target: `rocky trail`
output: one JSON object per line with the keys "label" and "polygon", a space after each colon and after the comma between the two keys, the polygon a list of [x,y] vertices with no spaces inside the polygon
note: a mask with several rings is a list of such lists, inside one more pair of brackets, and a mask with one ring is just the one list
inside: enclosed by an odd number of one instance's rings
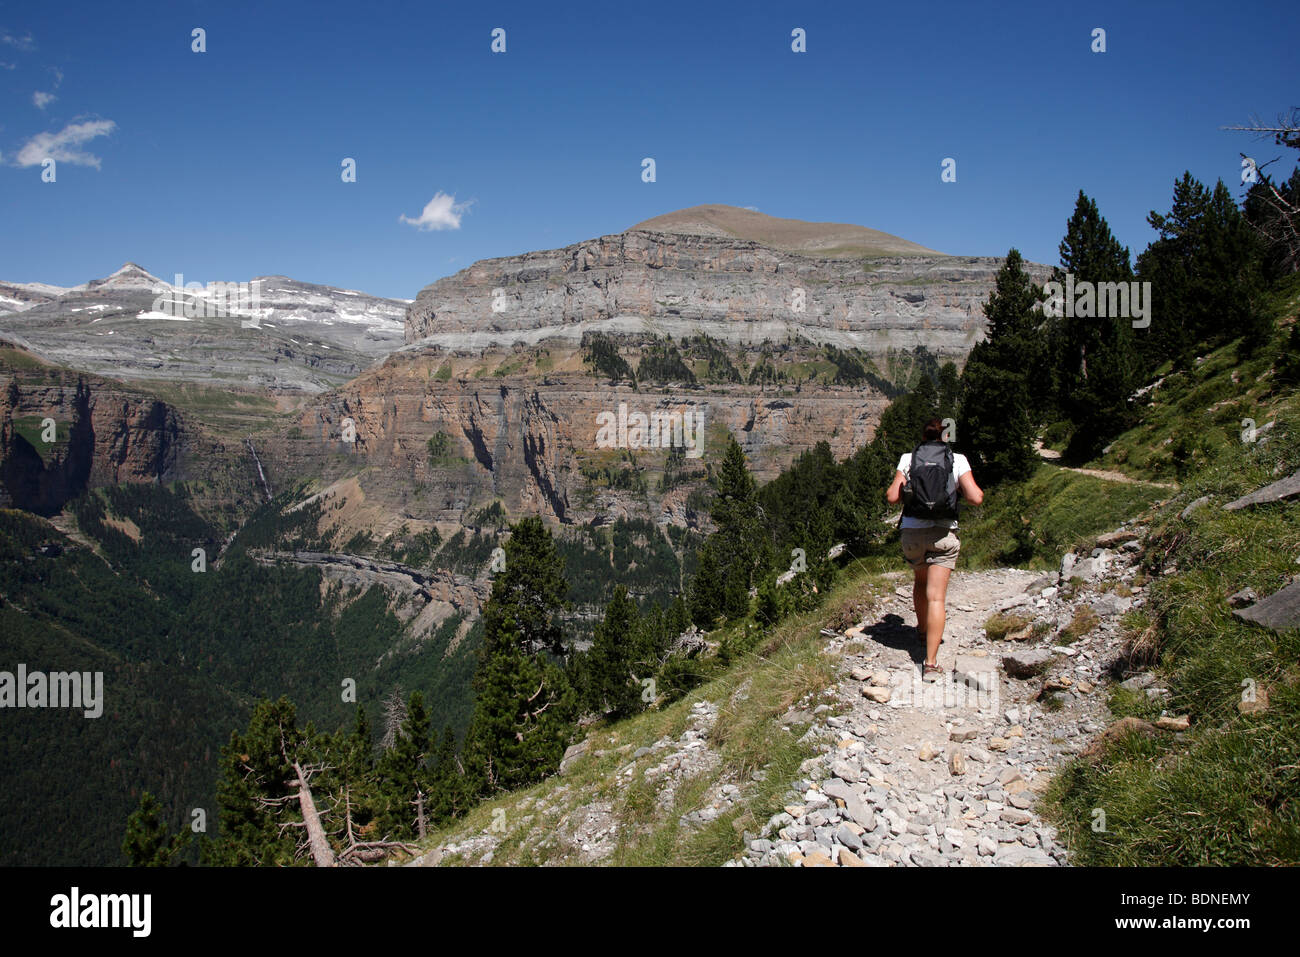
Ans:
{"label": "rocky trail", "polygon": [[[1069,861],[1052,828],[1034,809],[1053,772],[1087,747],[1110,723],[1104,684],[1123,644],[1118,617],[1141,600],[1141,586],[1130,586],[1140,530],[1122,530],[1111,539],[1128,539],[1118,553],[1100,547],[1082,561],[1067,554],[1059,576],[1008,568],[954,574],[948,592],[948,619],[938,661],[945,674],[931,685],[919,679],[924,646],[914,626],[910,580],[899,576],[897,589],[868,618],[842,634],[826,630],[827,651],[843,659],[833,707],[824,702],[813,709],[823,717],[807,732],[821,752],[800,766],[806,777],[790,783],[789,804],[753,839],[737,865],[858,866],[1062,865]],[[1019,627],[997,641],[985,634],[984,623],[996,613],[1016,616]],[[1067,630],[1083,606],[1094,627],[1073,642]],[[1061,588],[1075,575],[1087,584],[1073,583],[1067,600]],[[1137,676],[1133,685],[1146,688],[1146,676]],[[1163,689],[1147,687],[1154,698]]]}
{"label": "rocky trail", "polygon": [[[893,575],[884,596],[854,606],[862,619],[841,631],[825,627],[820,635],[839,675],[833,686],[798,701],[774,719],[771,734],[797,733],[813,752],[783,792],[784,809],[737,835],[736,854],[724,866],[1056,866],[1068,864],[1068,854],[1036,807],[1053,773],[1075,756],[1088,755],[1113,722],[1106,703],[1109,684],[1116,679],[1154,699],[1167,694],[1150,674],[1128,675],[1119,664],[1125,639],[1119,618],[1146,598],[1136,579],[1144,527],[1126,526],[1099,537],[1088,552],[1066,554],[1059,571],[1046,573],[1010,568],[954,573],[948,591],[946,636],[939,655],[943,679],[927,685],[919,677],[924,648],[914,626],[910,575]],[[744,705],[744,685],[726,697],[694,701],[680,731],[646,742],[590,737],[568,749],[558,775],[527,795],[493,810],[491,824],[456,825],[409,863],[416,866],[506,863],[611,863],[622,840],[655,826],[694,831],[752,808],[756,782],[767,781],[768,767],[737,777],[721,758],[717,737],[720,717]],[[629,817],[625,807],[637,787],[653,791],[653,800]],[[1168,714],[1149,730],[1179,734],[1186,719]],[[692,781],[709,782],[684,810],[677,798]],[[593,760],[613,769],[593,776]]]}

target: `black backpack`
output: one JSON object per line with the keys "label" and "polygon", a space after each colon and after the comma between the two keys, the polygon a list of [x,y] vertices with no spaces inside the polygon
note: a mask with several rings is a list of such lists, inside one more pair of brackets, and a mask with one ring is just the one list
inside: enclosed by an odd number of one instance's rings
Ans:
{"label": "black backpack", "polygon": [[958,519],[958,487],[954,475],[953,454],[948,444],[941,441],[927,441],[917,446],[913,451],[907,480],[902,488],[903,516],[921,519],[952,520]]}

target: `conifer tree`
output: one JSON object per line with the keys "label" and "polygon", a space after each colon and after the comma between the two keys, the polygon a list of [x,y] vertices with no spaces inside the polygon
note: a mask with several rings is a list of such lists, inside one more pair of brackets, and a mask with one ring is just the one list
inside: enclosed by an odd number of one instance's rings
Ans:
{"label": "conifer tree", "polygon": [[755,481],[748,471],[743,451],[733,437],[729,443],[722,463],[714,480],[715,496],[709,513],[717,527],[715,560],[721,574],[722,612],[730,618],[745,617],[749,608],[749,591],[771,564],[770,544],[764,529]]}
{"label": "conifer tree", "polygon": [[1175,368],[1189,368],[1195,347],[1204,340],[1212,347],[1242,336],[1247,352],[1270,339],[1271,323],[1262,303],[1266,251],[1221,180],[1212,191],[1186,173],[1175,184],[1171,211],[1166,215],[1151,211],[1147,221],[1160,235],[1137,259],[1140,279],[1152,282],[1153,318],[1145,344],[1146,367],[1155,368],[1162,360],[1171,359]]}
{"label": "conifer tree", "polygon": [[722,572],[716,554],[717,546],[711,538],[702,546],[696,570],[691,580],[689,594],[691,621],[702,630],[712,630],[723,611],[724,602]]}
{"label": "conifer tree", "polygon": [[492,793],[533,783],[555,771],[572,734],[577,702],[568,680],[551,658],[564,652],[564,639],[557,615],[565,606],[566,583],[562,563],[550,533],[539,517],[529,517],[514,526],[505,547],[505,569],[498,574],[483,613],[484,638],[474,682],[476,701],[463,756],[478,793]]}
{"label": "conifer tree", "polygon": [[184,830],[172,835],[163,820],[163,807],[150,792],[144,791],[137,809],[129,816],[122,848],[129,865],[135,867],[165,867],[173,865],[185,846],[187,835]]}
{"label": "conifer tree", "polygon": [[595,628],[593,643],[589,652],[593,674],[591,707],[616,719],[629,716],[641,710],[641,687],[633,670],[633,658],[637,651],[639,625],[637,608],[628,595],[626,587],[620,584],[615,589],[602,621]]}
{"label": "conifer tree", "polygon": [[[1139,357],[1133,339],[1132,314],[1101,316],[1101,297],[1087,292],[1062,313],[1074,312],[1053,319],[1053,352],[1056,361],[1057,405],[1075,427],[1066,457],[1082,461],[1096,455],[1109,439],[1131,425],[1130,397],[1141,378]],[[1113,235],[1094,201],[1081,191],[1060,247],[1060,266],[1054,270],[1053,279],[1065,288],[1068,274],[1073,277],[1072,287],[1095,290],[1105,283],[1129,283],[1133,277],[1129,252]]]}
{"label": "conifer tree", "polygon": [[530,654],[542,649],[558,656],[564,653],[564,637],[556,614],[564,607],[568,586],[563,574],[563,562],[557,552],[553,538],[539,516],[529,516],[512,527],[510,537],[504,545],[505,567],[494,579],[491,593],[483,615],[486,643],[498,641],[504,619],[514,620],[516,639],[522,649]]}
{"label": "conifer tree", "polygon": [[572,735],[576,701],[562,671],[542,656],[533,656],[521,650],[522,637],[512,618],[502,616],[495,625],[491,643],[486,646],[475,680],[475,709],[466,741],[467,772],[474,775],[479,793],[491,794],[532,784],[555,772]]}
{"label": "conifer tree", "polygon": [[246,733],[233,732],[229,743],[222,748],[220,762],[221,777],[217,789],[220,829],[220,840],[203,842],[204,863],[219,866],[283,866],[300,863],[296,837],[292,828],[281,828],[280,823],[302,820],[292,804],[295,791],[290,783],[296,776],[291,760],[301,752],[305,754],[312,732],[297,727],[296,707],[284,696],[277,701],[261,701],[255,706]]}
{"label": "conifer tree", "polygon": [[1031,475],[1036,465],[1033,444],[1034,430],[1028,414],[1029,399],[1024,375],[1001,368],[992,355],[993,347],[987,342],[979,342],[972,351],[962,375],[964,397],[960,425],[961,444],[982,484],[990,486],[1006,481],[1019,481]]}
{"label": "conifer tree", "polygon": [[416,834],[416,801],[420,794],[428,795],[430,778],[425,762],[431,748],[431,725],[421,692],[415,691],[410,696],[406,709],[406,715],[392,748],[381,755],[376,770],[379,781],[380,810],[376,818],[379,830],[385,836],[395,839],[408,838]]}

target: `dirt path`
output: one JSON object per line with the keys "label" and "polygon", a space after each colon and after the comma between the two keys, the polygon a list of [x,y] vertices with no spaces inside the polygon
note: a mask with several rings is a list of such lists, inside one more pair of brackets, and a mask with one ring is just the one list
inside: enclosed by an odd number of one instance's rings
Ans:
{"label": "dirt path", "polygon": [[1035,449],[1042,459],[1057,465],[1061,468],[1081,474],[1088,475],[1105,480],[1127,484],[1142,484],[1171,489],[1179,487],[1174,483],[1136,479],[1114,470],[1102,470],[1083,468],[1076,468],[1060,465],[1061,453],[1050,449],[1044,448],[1041,442],[1036,440]]}

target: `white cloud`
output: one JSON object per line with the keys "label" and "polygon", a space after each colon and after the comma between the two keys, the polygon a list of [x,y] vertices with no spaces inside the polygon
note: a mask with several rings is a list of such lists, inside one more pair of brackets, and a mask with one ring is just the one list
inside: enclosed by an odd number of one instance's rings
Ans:
{"label": "white cloud", "polygon": [[0,62],[0,68],[13,71],[12,70],[16,69],[16,64],[11,63],[7,62]]}
{"label": "white cloud", "polygon": [[57,98],[53,93],[38,91],[33,92],[33,104],[39,109],[44,110],[46,106]]}
{"label": "white cloud", "polygon": [[31,35],[27,34],[22,37],[16,37],[6,33],[0,35],[0,42],[14,47],[20,50],[27,51],[33,50],[35,46],[34,41]]}
{"label": "white cloud", "polygon": [[15,160],[16,165],[23,167],[39,165],[48,157],[58,162],[100,168],[101,162],[100,157],[76,148],[98,136],[107,135],[117,127],[112,120],[94,120],[81,123],[70,124],[57,133],[47,132],[38,134],[30,139],[20,150]]}
{"label": "white cloud", "polygon": [[439,190],[425,207],[419,217],[414,219],[402,214],[399,218],[401,222],[413,225],[422,231],[449,229],[459,229],[463,215],[472,203],[456,203],[454,195],[448,195]]}

